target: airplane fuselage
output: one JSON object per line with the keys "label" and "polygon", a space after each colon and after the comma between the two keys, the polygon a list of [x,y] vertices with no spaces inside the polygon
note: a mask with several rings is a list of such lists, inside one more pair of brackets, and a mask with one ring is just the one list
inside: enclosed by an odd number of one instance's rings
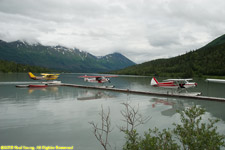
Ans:
{"label": "airplane fuselage", "polygon": [[84,81],[94,83],[104,83],[109,81],[109,79],[107,78],[103,78],[99,79],[97,78],[84,78]]}

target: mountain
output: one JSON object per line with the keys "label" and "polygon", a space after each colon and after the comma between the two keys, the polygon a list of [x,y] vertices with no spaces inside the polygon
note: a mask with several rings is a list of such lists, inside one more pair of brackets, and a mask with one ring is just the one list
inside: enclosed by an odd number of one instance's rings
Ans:
{"label": "mountain", "polygon": [[185,54],[177,56],[172,58],[166,59],[159,59],[128,67],[124,69],[112,72],[111,73],[121,74],[138,75],[162,76],[179,77],[191,77],[196,76],[200,77],[205,76],[225,76],[225,35],[222,35],[222,36],[214,40],[203,47],[197,50],[193,50]]}
{"label": "mountain", "polygon": [[121,69],[136,64],[121,54],[115,53],[100,57],[97,57],[89,53],[80,50],[75,48],[72,49],[61,46],[45,46],[39,43],[34,44],[30,44],[26,42],[18,41],[10,42],[0,41],[0,60],[12,61],[21,64],[28,64],[34,66],[38,66],[48,68],[55,70],[67,71],[72,72],[103,72]]}
{"label": "mountain", "polygon": [[119,53],[112,53],[114,54],[110,54],[99,58],[98,61],[99,62],[104,66],[108,68],[110,70],[115,70],[115,68],[117,68],[121,66],[123,66],[122,68],[126,68],[124,66],[130,66],[135,65],[135,63],[128,59],[126,57]]}

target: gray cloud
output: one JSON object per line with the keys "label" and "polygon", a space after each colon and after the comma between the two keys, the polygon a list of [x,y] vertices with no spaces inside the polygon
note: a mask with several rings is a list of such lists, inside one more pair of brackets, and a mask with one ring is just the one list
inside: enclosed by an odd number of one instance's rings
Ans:
{"label": "gray cloud", "polygon": [[56,45],[58,44],[69,47],[75,47],[89,52],[95,55],[105,55],[114,52],[120,52],[134,61],[138,63],[158,58],[166,58],[185,53],[187,51],[199,48],[203,46],[220,35],[224,34],[225,24],[225,11],[223,7],[225,5],[225,1],[221,0],[199,0],[195,1],[183,0],[161,0],[157,1],[151,0],[132,0],[126,1],[116,0],[112,1],[108,0],[41,0],[0,0],[0,38],[7,41],[20,40],[26,40],[30,42],[39,42],[48,45]]}

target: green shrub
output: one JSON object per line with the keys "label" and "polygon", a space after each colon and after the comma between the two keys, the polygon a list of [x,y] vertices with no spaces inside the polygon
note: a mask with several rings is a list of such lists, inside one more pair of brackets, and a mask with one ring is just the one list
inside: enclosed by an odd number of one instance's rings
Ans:
{"label": "green shrub", "polygon": [[156,128],[153,130],[149,129],[149,131],[145,133],[143,137],[139,136],[136,129],[126,131],[125,134],[126,141],[124,145],[123,150],[154,150],[158,149],[163,150],[176,150],[180,149],[191,150],[202,150],[206,149],[215,150],[222,148],[220,147],[225,147],[225,143],[224,141],[225,135],[220,135],[217,131],[217,127],[214,125],[220,120],[215,120],[209,119],[209,123],[202,123],[202,117],[205,113],[205,110],[202,108],[194,106],[183,111],[184,112],[179,112],[181,116],[181,124],[174,124],[175,128],[173,130],[165,129],[161,132]]}
{"label": "green shrub", "polygon": [[[125,106],[125,110],[121,111],[122,116],[125,118],[122,120],[126,122],[126,126],[119,129],[125,134],[125,139],[126,141],[123,146],[123,150],[181,150],[179,149],[186,150],[218,150],[225,147],[225,136],[218,133],[215,124],[220,120],[216,119],[217,120],[208,119],[209,123],[203,123],[202,119],[202,115],[206,114],[205,113],[205,109],[195,106],[179,112],[180,116],[181,124],[174,124],[174,129],[172,130],[168,129],[164,129],[160,132],[156,127],[154,130],[150,129],[146,132],[145,132],[144,136],[140,136],[136,129],[136,127],[149,121],[150,117],[143,117],[139,112],[139,107],[136,108],[127,103],[121,103]],[[106,130],[104,130],[95,126],[94,131],[98,133],[104,133],[108,139],[109,132],[101,132]],[[105,129],[110,129],[110,123],[105,123],[104,119],[101,119]],[[103,145],[104,149],[106,150],[108,147]],[[104,114],[102,111],[102,117],[104,118]],[[101,144],[103,142],[97,138]],[[110,145],[108,142],[104,145]],[[109,118],[109,114],[108,112],[107,118]],[[101,135],[101,137],[105,135]]]}
{"label": "green shrub", "polygon": [[187,109],[183,112],[180,112],[182,124],[173,124],[175,125],[175,129],[173,131],[178,140],[181,142],[182,148],[183,149],[197,150],[200,149],[220,149],[220,147],[224,147],[225,145],[224,140],[225,136],[224,135],[220,135],[217,131],[217,127],[214,126],[216,122],[220,121],[219,120],[215,120],[209,119],[209,123],[201,123],[202,117],[202,116],[205,112],[204,108],[200,108],[195,106],[194,107]]}

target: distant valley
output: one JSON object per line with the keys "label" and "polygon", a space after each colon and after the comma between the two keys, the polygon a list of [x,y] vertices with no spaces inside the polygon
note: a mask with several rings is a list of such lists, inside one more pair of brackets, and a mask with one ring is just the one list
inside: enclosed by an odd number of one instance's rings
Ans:
{"label": "distant valley", "polygon": [[130,66],[134,65],[136,64],[121,54],[119,53],[115,53],[104,56],[98,57],[86,52],[80,50],[75,48],[72,49],[61,46],[45,46],[41,44],[30,44],[25,42],[19,41],[11,42],[7,42],[0,40],[0,60],[9,61],[25,65],[37,66],[46,68],[54,70],[69,72],[104,72],[121,69]]}

